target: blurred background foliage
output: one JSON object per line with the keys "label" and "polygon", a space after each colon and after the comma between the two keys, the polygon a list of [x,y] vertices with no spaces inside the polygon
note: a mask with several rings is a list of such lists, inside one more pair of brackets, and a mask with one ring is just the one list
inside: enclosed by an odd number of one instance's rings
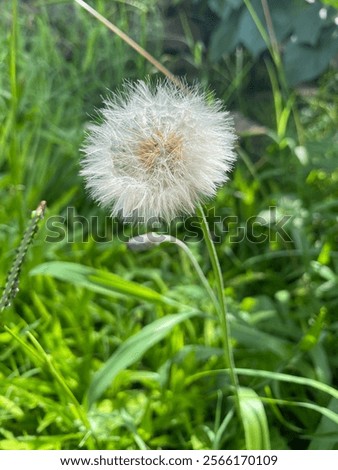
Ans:
{"label": "blurred background foliage", "polygon": [[[20,290],[10,307],[2,312],[0,336],[0,448],[89,448],[108,449],[139,448],[244,448],[245,444],[233,415],[227,375],[216,371],[223,367],[219,326],[212,314],[212,308],[187,259],[173,245],[143,253],[130,253],[123,242],[136,229],[112,220],[87,197],[79,173],[80,148],[86,126],[105,96],[125,79],[133,80],[158,73],[149,63],[71,1],[1,1],[0,36],[0,281],[3,285],[31,211],[45,198],[49,210],[21,271]],[[252,370],[255,375],[240,375],[241,384],[252,387],[260,396],[268,419],[269,439],[272,449],[338,449],[337,400],[324,386],[337,385],[338,275],[337,227],[338,188],[337,151],[338,96],[337,47],[337,1],[160,0],[93,0],[91,4],[176,74],[214,90],[234,116],[239,136],[237,166],[229,182],[208,205],[210,222],[221,262],[231,318],[236,367]],[[125,348],[124,366],[89,409],[87,405],[88,393],[95,388],[95,375],[128,339],[165,318],[166,335],[144,350],[134,343]],[[191,241],[183,221],[175,228],[196,256],[211,283],[214,279],[204,246]],[[175,312],[168,299],[198,308],[205,315],[192,318],[177,317],[178,324],[168,323]],[[275,372],[300,377],[301,383],[277,380]],[[50,242],[52,220],[57,221],[60,236]],[[311,379],[325,388],[313,388]],[[288,237],[282,237],[281,224]],[[268,371],[262,378],[258,371]]]}

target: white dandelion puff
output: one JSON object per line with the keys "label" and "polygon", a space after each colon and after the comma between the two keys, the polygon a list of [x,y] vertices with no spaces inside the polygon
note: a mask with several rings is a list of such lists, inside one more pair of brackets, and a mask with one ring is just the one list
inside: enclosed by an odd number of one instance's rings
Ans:
{"label": "white dandelion puff", "polygon": [[157,82],[155,87],[141,80],[133,84],[126,82],[122,93],[113,95],[105,101],[105,107],[100,113],[104,121],[100,124],[93,124],[89,127],[86,141],[82,150],[84,154],[81,173],[86,181],[86,186],[93,198],[101,205],[110,209],[111,215],[147,221],[151,218],[162,218],[169,221],[179,215],[193,213],[196,206],[200,201],[215,195],[217,188],[227,180],[235,159],[234,146],[236,139],[231,118],[222,108],[222,103],[218,100],[208,103],[209,95],[202,92],[198,86],[189,87],[185,84],[180,88],[166,80]]}

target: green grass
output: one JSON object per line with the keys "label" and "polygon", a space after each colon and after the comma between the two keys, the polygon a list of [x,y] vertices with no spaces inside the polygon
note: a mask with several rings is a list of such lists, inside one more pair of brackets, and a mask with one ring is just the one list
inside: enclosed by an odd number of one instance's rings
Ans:
{"label": "green grass", "polygon": [[[228,370],[224,370],[222,332],[212,304],[188,256],[175,245],[163,245],[146,252],[132,252],[115,235],[122,232],[122,226],[108,224],[108,235],[102,243],[89,234],[85,240],[74,220],[64,224],[69,240],[49,242],[48,218],[55,216],[67,217],[67,207],[73,207],[76,215],[98,217],[99,233],[103,234],[107,214],[88,200],[78,173],[81,145],[85,127],[109,89],[115,89],[125,77],[133,79],[156,73],[150,65],[89,15],[69,2],[11,2],[5,5],[0,20],[0,220],[0,282],[3,286],[31,213],[44,198],[49,206],[21,271],[19,291],[11,306],[1,312],[0,347],[0,449],[237,449],[250,448],[295,449],[337,449],[338,283],[337,218],[337,74],[333,70],[320,78],[314,98],[280,88],[280,79],[272,62],[262,69],[272,88],[264,93],[249,87],[250,62],[241,69],[229,58],[215,68],[196,52],[200,51],[184,22],[188,48],[197,77],[216,90],[219,97],[266,127],[264,135],[241,137],[238,150],[239,159],[230,181],[208,205],[221,218],[238,216],[238,225],[229,222],[226,234],[213,221],[213,212],[208,213],[211,228],[220,241],[216,246],[222,269],[242,404],[245,411],[243,431],[236,415]],[[157,1],[131,3],[95,1],[91,4],[171,69],[177,59],[164,53],[161,20]],[[213,287],[217,287],[204,242],[187,242]],[[266,236],[258,243],[238,229],[257,217],[272,217],[271,224],[256,228],[255,235]],[[284,242],[279,235],[274,216],[292,216],[284,228],[292,241]],[[186,235],[183,226],[179,230],[179,239]]]}

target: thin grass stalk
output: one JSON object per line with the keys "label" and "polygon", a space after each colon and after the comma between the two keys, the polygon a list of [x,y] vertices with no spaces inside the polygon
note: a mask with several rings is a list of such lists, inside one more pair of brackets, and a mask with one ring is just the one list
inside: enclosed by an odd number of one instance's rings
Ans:
{"label": "thin grass stalk", "polygon": [[142,56],[149,62],[159,71],[162,73],[178,87],[182,87],[182,83],[164,66],[148,52],[129,36],[108,20],[98,12],[85,2],[82,0],[74,0],[77,4],[88,12],[97,19],[109,29],[118,36],[138,53]]}
{"label": "thin grass stalk", "polygon": [[[266,45],[269,51],[277,71],[279,81],[285,100],[288,100],[289,88],[286,78],[282,60],[270,13],[268,4],[265,0],[261,0],[263,10],[267,26],[268,32],[267,34],[264,26],[260,20],[250,0],[243,0],[254,22]],[[304,145],[304,133],[301,124],[297,108],[294,103],[292,106],[292,112],[294,117],[294,121],[297,129],[297,133],[300,144]]]}
{"label": "thin grass stalk", "polygon": [[[9,40],[9,77],[11,97],[10,102],[10,107],[8,115],[9,122],[12,129],[9,133],[9,150],[8,157],[10,168],[10,173],[12,180],[12,184],[15,186],[21,183],[22,170],[19,146],[18,133],[16,127],[18,108],[18,84],[17,69],[18,33],[18,0],[12,0],[12,22]],[[20,191],[16,191],[15,199],[17,207],[22,207],[22,196]],[[23,223],[21,219],[19,223]]]}
{"label": "thin grass stalk", "polygon": [[267,0],[261,0],[261,2],[266,22],[269,36],[270,40],[271,48],[273,52],[273,56],[276,64],[276,67],[282,67],[282,62],[280,53],[278,43],[273,24]]}
{"label": "thin grass stalk", "polygon": [[282,87],[284,92],[287,93],[288,89],[287,83],[285,78],[285,74],[283,68],[281,57],[276,37],[274,31],[270,13],[267,4],[264,4],[264,0],[262,0],[262,6],[265,18],[267,23],[268,33],[266,32],[265,28],[257,14],[250,0],[243,0],[252,18],[268,49],[276,67]]}

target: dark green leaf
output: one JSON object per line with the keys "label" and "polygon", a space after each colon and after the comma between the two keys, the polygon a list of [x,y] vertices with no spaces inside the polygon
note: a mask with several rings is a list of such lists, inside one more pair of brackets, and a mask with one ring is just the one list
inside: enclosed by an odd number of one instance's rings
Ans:
{"label": "dark green leaf", "polygon": [[338,51],[338,37],[335,36],[335,27],[331,27],[326,29],[322,35],[319,43],[315,48],[298,42],[290,42],[285,46],[284,61],[286,74],[289,84],[293,86],[302,82],[308,81],[315,78],[326,69],[330,61]]}
{"label": "dark green leaf", "polygon": [[241,11],[232,11],[229,17],[222,20],[216,29],[212,36],[209,51],[210,59],[215,62],[221,58],[223,54],[231,53],[235,48],[238,41],[238,22],[241,15]]}
{"label": "dark green leaf", "polygon": [[320,19],[319,15],[319,11],[321,8],[321,4],[314,4],[309,6],[291,18],[292,24],[294,29],[294,33],[300,43],[306,43],[311,45],[315,45],[318,41],[323,23]]}

